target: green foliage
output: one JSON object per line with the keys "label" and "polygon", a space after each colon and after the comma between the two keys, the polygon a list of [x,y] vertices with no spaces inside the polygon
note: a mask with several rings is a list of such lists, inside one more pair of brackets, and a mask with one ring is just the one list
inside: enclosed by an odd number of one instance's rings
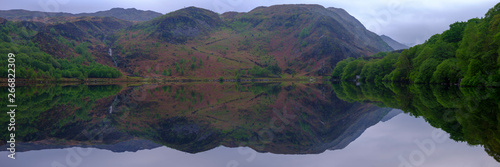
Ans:
{"label": "green foliage", "polygon": [[122,73],[116,69],[111,67],[94,64],[94,67],[90,67],[91,70],[90,71],[88,75],[88,77],[93,78],[118,78],[122,76]]}
{"label": "green foliage", "polygon": [[307,41],[302,41],[301,43],[301,47],[307,47],[308,43]]}
{"label": "green foliage", "polygon": [[230,25],[232,29],[234,29],[236,31],[240,32],[246,30],[246,28],[251,24],[248,22],[236,21],[232,21]]}
{"label": "green foliage", "polygon": [[[493,8],[488,11],[485,18],[475,18],[465,22],[457,22],[450,25],[450,29],[445,31],[441,34],[434,35],[423,44],[415,46],[400,53],[390,53],[392,54],[398,54],[396,62],[388,61],[383,64],[390,62],[394,63],[394,67],[386,66],[382,70],[378,59],[372,59],[365,63],[356,62],[347,60],[339,62],[333,72],[332,77],[350,81],[354,76],[359,74],[359,66],[363,66],[361,72],[362,81],[378,81],[382,80],[391,81],[407,81],[417,83],[456,83],[460,82],[461,85],[470,86],[484,85],[491,86],[500,86],[500,20],[499,3]],[[370,57],[376,58],[381,57],[387,57],[389,53],[380,53]],[[389,60],[394,60],[392,56]]]}
{"label": "green foliage", "polygon": [[366,62],[361,60],[362,59],[358,59],[353,61],[352,61],[347,64],[344,69],[342,73],[341,79],[344,80],[352,80],[356,79],[356,75],[360,75],[363,67]]}
{"label": "green foliage", "polygon": [[91,56],[90,52],[88,51],[88,47],[90,44],[85,42],[83,43],[78,44],[75,48],[75,52],[79,54],[84,57],[87,61],[92,62],[94,61]]}
{"label": "green foliage", "polygon": [[344,69],[351,60],[352,62],[352,58],[348,59],[346,59],[338,62],[335,67],[332,74],[332,78],[335,78],[340,79],[342,76],[342,72],[343,74]]}
{"label": "green foliage", "polygon": [[266,68],[262,68],[258,66],[254,65],[249,71],[252,76],[259,77],[270,77],[272,73],[271,71],[270,71]]}
{"label": "green foliage", "polygon": [[162,75],[167,76],[171,76],[172,74],[172,70],[170,69],[169,68],[167,72],[167,70],[163,70]]}
{"label": "green foliage", "polygon": [[482,62],[476,59],[473,59],[468,62],[470,62],[467,68],[467,71],[464,78],[461,83],[463,85],[478,85],[481,83],[485,83],[485,76],[482,74],[484,74],[482,70]]}
{"label": "green foliage", "polygon": [[57,34],[56,30],[54,28],[50,28],[49,32],[52,34],[55,34],[53,35]]}
{"label": "green foliage", "polygon": [[490,18],[496,15],[500,14],[500,3],[496,4],[493,8],[489,9],[489,10],[485,15],[486,18]]}
{"label": "green foliage", "polygon": [[[32,41],[33,37],[37,32],[20,25],[8,21],[4,26],[0,26],[0,39],[5,38],[0,41],[0,53],[14,53],[16,56],[16,66],[19,71],[16,76],[17,78],[34,79],[50,79],[73,78],[84,79],[88,77],[93,77],[97,76],[101,77],[112,78],[120,77],[122,74],[117,69],[100,64],[95,63],[88,49],[90,44],[86,42],[75,45],[74,42],[56,34],[59,32],[52,28],[49,30],[52,35],[54,35],[58,43],[70,47],[75,46],[75,52],[81,55],[68,59],[57,59],[50,55],[44,52]],[[6,68],[6,61],[4,62],[0,62],[0,70]],[[1,54],[0,57],[7,61],[7,54]],[[0,71],[0,75],[6,76],[6,70]],[[8,35],[4,32],[11,32]]]}
{"label": "green foliage", "polygon": [[449,25],[450,29],[443,32],[443,40],[448,43],[455,43],[461,41],[463,37],[463,33],[467,24],[466,22],[456,22],[456,23]]}
{"label": "green foliage", "polygon": [[175,63],[175,69],[178,74],[180,71],[180,67],[178,63]]}
{"label": "green foliage", "polygon": [[190,66],[190,69],[193,70],[196,68],[196,65],[194,61]]}
{"label": "green foliage", "polygon": [[303,39],[310,35],[311,26],[309,26],[307,27],[302,29],[298,36],[300,39]]}
{"label": "green foliage", "polygon": [[432,58],[428,59],[427,58],[419,68],[415,79],[414,80],[415,83],[429,83],[437,66],[438,66],[439,62]]}
{"label": "green foliage", "polygon": [[281,74],[282,70],[276,62],[275,64],[267,66],[266,69],[272,73],[272,74],[279,75]]}
{"label": "green foliage", "polygon": [[431,83],[458,83],[462,76],[460,72],[460,68],[458,66],[458,60],[456,59],[447,59],[437,66],[435,71],[432,76]]}
{"label": "green foliage", "polygon": [[241,70],[236,70],[234,73],[234,78],[239,82],[241,78],[242,72]]}
{"label": "green foliage", "polygon": [[381,59],[371,59],[371,60],[367,62],[365,66],[363,66],[360,76],[361,77],[361,81],[371,82],[376,81],[374,82],[379,82],[383,80],[385,76],[389,74],[393,69],[394,71],[394,66],[393,66],[397,60],[399,54],[393,53],[384,53],[385,57]]}

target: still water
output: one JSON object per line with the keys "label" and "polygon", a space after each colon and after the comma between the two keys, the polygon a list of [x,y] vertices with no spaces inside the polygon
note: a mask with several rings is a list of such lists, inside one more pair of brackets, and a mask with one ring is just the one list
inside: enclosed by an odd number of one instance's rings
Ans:
{"label": "still water", "polygon": [[[0,153],[0,166],[79,166],[83,167],[106,166],[232,166],[291,166],[306,167],[339,166],[500,166],[500,117],[499,106],[500,90],[492,88],[463,88],[434,85],[361,84],[357,86],[351,83],[313,83],[284,82],[280,83],[192,83],[85,85],[43,85],[18,87],[18,110],[16,117],[16,160],[8,158],[6,141],[9,137],[6,128],[2,128],[0,143],[4,149]],[[8,125],[9,117],[4,113],[0,118],[1,127]]]}

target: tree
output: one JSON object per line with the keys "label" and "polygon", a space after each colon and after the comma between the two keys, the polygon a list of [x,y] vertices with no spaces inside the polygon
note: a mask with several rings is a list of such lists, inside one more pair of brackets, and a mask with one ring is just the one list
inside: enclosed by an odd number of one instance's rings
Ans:
{"label": "tree", "polygon": [[190,64],[190,69],[193,70],[197,67],[196,66],[195,62],[192,62],[191,66]]}
{"label": "tree", "polygon": [[442,62],[436,67],[436,71],[433,73],[431,81],[433,83],[458,83],[459,79],[463,77],[462,76],[460,72],[460,69],[457,64],[459,60],[455,59],[449,59]]}
{"label": "tree", "polygon": [[350,62],[349,62],[342,73],[341,79],[344,80],[352,80],[356,79],[356,75],[360,75],[363,65],[367,62],[362,61],[359,59],[358,59]]}
{"label": "tree", "polygon": [[343,60],[338,62],[335,67],[332,74],[332,78],[341,78],[342,74],[344,70],[344,69],[347,65],[352,59],[353,58],[347,59]]}
{"label": "tree", "polygon": [[461,41],[463,37],[463,33],[467,24],[466,22],[455,22],[449,26],[450,28],[450,29],[443,32],[442,37],[445,42],[451,43],[455,43]]}
{"label": "tree", "polygon": [[282,71],[282,70],[276,62],[274,65],[271,65],[267,67],[266,66],[267,70],[268,70],[272,73],[276,75],[280,75]]}
{"label": "tree", "polygon": [[493,8],[489,9],[489,11],[485,14],[485,18],[491,18],[496,15],[500,14],[500,3],[497,3]]}
{"label": "tree", "polygon": [[425,60],[424,62],[419,68],[418,73],[417,71],[416,77],[414,81],[416,83],[429,83],[433,75],[436,68],[439,63],[436,59],[432,58]]}

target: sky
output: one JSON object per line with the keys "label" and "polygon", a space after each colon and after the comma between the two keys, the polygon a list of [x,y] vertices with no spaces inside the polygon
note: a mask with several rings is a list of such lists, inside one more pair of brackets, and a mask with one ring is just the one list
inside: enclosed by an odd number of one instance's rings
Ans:
{"label": "sky", "polygon": [[320,154],[292,155],[285,155],[266,153],[258,153],[246,147],[234,148],[220,147],[207,151],[195,154],[186,153],[166,147],[161,147],[150,150],[142,150],[135,152],[114,153],[108,150],[81,148],[53,149],[16,153],[16,160],[7,159],[7,151],[0,151],[0,164],[11,167],[42,166],[62,167],[67,166],[90,167],[100,167],[117,166],[124,167],[147,166],[160,166],[191,167],[198,166],[211,167],[230,166],[249,167],[253,166],[264,167],[286,166],[291,167],[321,167],[344,166],[365,166],[386,167],[390,166],[411,167],[415,166],[435,167],[452,166],[497,167],[498,163],[484,151],[482,146],[470,146],[464,143],[451,140],[448,133],[432,127],[422,118],[418,118],[405,114],[400,114],[385,122],[381,122],[369,128],[357,139],[341,150],[328,150]]}
{"label": "sky", "polygon": [[380,35],[386,35],[404,44],[411,45],[423,43],[427,39],[434,34],[441,33],[447,29],[450,24],[459,21],[466,21],[472,18],[483,17],[486,12],[495,5],[499,1],[493,0],[350,0],[348,1],[342,0],[236,0],[152,0],[87,0],[83,1],[71,0],[2,0],[0,3],[0,10],[19,9],[52,12],[66,12],[73,13],[92,12],[108,10],[115,7],[128,8],[134,8],[142,10],[151,10],[165,14],[185,7],[194,6],[211,10],[219,13],[223,13],[228,11],[247,12],[259,6],[269,6],[279,4],[319,4],[325,7],[331,7],[342,8],[358,19],[368,29]]}

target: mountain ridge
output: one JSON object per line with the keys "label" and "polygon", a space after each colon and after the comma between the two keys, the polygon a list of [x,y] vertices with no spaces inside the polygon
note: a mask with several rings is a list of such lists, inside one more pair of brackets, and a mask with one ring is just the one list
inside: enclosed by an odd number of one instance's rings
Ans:
{"label": "mountain ridge", "polygon": [[[297,76],[328,76],[338,61],[351,57],[368,56],[379,52],[393,50],[379,36],[368,30],[356,19],[348,14],[344,9],[328,8],[318,5],[278,5],[256,8],[248,12],[237,13],[233,12],[218,14],[210,10],[194,7],[183,8],[144,22],[128,21],[114,17],[78,16],[65,16],[61,13],[56,17],[44,18],[45,22],[33,21],[19,21],[9,22],[9,26],[4,26],[5,31],[0,36],[9,45],[26,45],[32,42],[30,46],[48,54],[58,60],[36,59],[43,64],[21,61],[21,65],[32,68],[34,75],[20,75],[20,78],[62,78],[57,76],[82,79],[93,77],[118,77],[125,76],[132,77],[169,79],[214,78],[293,78]],[[69,60],[75,66],[60,66],[64,59]],[[88,72],[100,64],[108,66],[94,72]],[[114,9],[108,11],[138,11],[134,9]],[[6,33],[15,28],[15,33]],[[44,75],[36,76],[40,72],[44,72]],[[48,72],[52,67],[54,72]],[[121,75],[116,74],[119,70]],[[18,17],[23,18],[25,14]]]}
{"label": "mountain ridge", "polygon": [[401,42],[396,41],[390,37],[385,35],[381,35],[382,40],[384,40],[384,42],[385,42],[395,50],[397,50],[408,49],[409,47],[404,44],[400,43]]}
{"label": "mountain ridge", "polygon": [[13,21],[36,21],[54,17],[70,17],[89,16],[112,17],[125,20],[132,21],[136,21],[140,22],[143,21],[147,21],[160,16],[163,14],[149,10],[143,11],[145,10],[138,10],[134,8],[122,8],[116,7],[109,10],[93,12],[94,13],[76,13],[76,14],[64,12],[51,12],[33,11],[21,9],[0,10],[0,17]]}
{"label": "mountain ridge", "polygon": [[[224,71],[228,69],[243,69],[245,73],[251,73],[248,69],[259,66],[255,68],[279,67],[276,73],[260,75],[262,77],[276,77],[283,73],[294,75],[320,76],[329,73],[337,62],[348,57],[367,56],[382,51],[388,51],[392,50],[379,36],[369,31],[352,16],[347,17],[348,13],[332,8],[328,9],[318,5],[276,5],[268,7],[258,7],[247,13],[226,12],[220,15],[209,10],[193,7],[184,8],[167,14],[153,20],[135,25],[125,31],[124,34],[139,34],[119,39],[114,50],[123,50],[122,54],[127,53],[127,49],[133,51],[117,57],[127,63],[125,71],[138,76],[161,77],[161,75],[147,74],[147,66],[152,66],[160,71],[177,69],[173,76],[191,76],[214,77],[227,76]],[[215,74],[200,74],[194,66],[193,72],[185,70],[182,74],[182,65],[185,59],[201,60],[211,56],[225,60],[223,65],[217,65],[217,69],[212,69]],[[158,40],[170,43],[166,45],[158,45]],[[177,62],[178,66],[174,64],[166,64],[160,62]],[[205,23],[212,22],[217,24],[210,25]],[[150,41],[148,42],[133,42],[135,41]],[[179,47],[184,49],[180,52]],[[349,21],[349,25],[344,24]]]}

